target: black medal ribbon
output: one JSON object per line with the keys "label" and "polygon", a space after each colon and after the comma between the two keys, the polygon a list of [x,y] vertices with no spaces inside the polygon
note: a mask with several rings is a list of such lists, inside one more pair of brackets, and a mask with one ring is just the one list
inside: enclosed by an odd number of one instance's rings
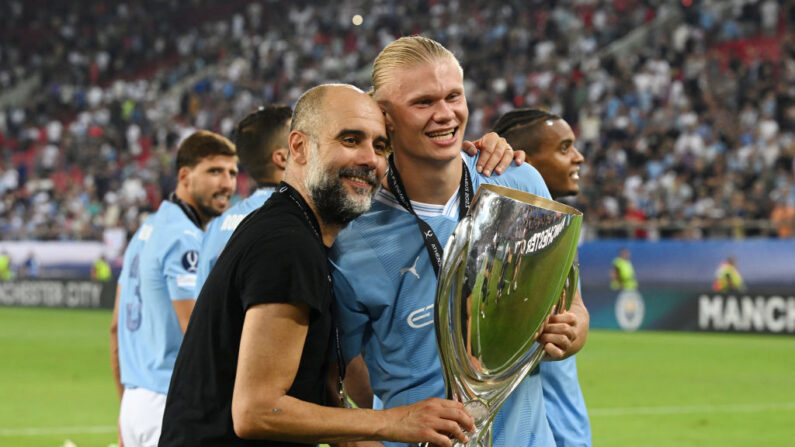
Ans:
{"label": "black medal ribbon", "polygon": [[[387,174],[387,179],[390,190],[401,205],[415,217],[437,278],[441,268],[443,248],[437,237],[428,223],[421,219],[413,209],[398,171],[394,162],[394,154],[390,154],[388,158],[389,168]],[[466,163],[462,159],[462,172],[459,191],[460,196],[459,203],[459,220],[465,216],[471,203],[472,197],[472,181]]]}
{"label": "black medal ribbon", "polygon": [[[331,307],[332,320],[338,369],[338,392],[341,404],[345,407],[345,401],[344,380],[346,372],[346,367],[342,354],[340,333],[335,308],[335,299],[331,276],[329,274],[328,279],[332,300]],[[275,192],[277,194],[283,194],[290,198],[302,212],[306,220],[314,232],[318,240],[324,247],[319,223],[314,213],[304,199],[297,190],[283,180],[278,186]]]}
{"label": "black medal ribbon", "polygon": [[285,196],[292,200],[302,213],[312,229],[319,242],[323,245],[323,242],[319,223],[314,213],[299,192],[294,187],[283,181],[278,186],[275,193],[287,195]]}

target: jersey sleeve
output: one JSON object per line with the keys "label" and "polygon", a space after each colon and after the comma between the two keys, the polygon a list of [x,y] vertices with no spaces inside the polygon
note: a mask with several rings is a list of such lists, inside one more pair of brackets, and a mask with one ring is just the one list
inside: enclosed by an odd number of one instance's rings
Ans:
{"label": "jersey sleeve", "polygon": [[199,253],[201,246],[201,233],[197,230],[186,230],[179,234],[166,251],[163,260],[164,275],[171,300],[195,299],[196,276],[199,262]]}
{"label": "jersey sleeve", "polygon": [[327,265],[327,258],[312,235],[301,231],[284,231],[277,234],[266,235],[253,240],[240,262],[239,277],[237,283],[242,285],[240,292],[241,299],[244,310],[248,310],[251,306],[267,303],[305,303],[312,309],[318,311],[326,311],[329,299],[330,283]]}
{"label": "jersey sleeve", "polygon": [[374,298],[393,287],[382,283],[390,278],[382,264],[373,254],[372,248],[361,238],[350,230],[343,230],[347,232],[332,248],[330,256],[337,314],[343,354],[346,363],[361,353],[365,342],[365,335],[372,330],[370,326],[372,318],[368,310],[368,300],[374,302],[378,300]]}
{"label": "jersey sleeve", "polygon": [[[512,162],[503,174],[497,175],[495,172],[491,177],[483,179],[488,183],[511,188],[537,195],[551,200],[551,196],[542,176],[533,166],[527,163],[517,166]],[[476,175],[475,166],[478,156],[472,157],[465,155],[465,159],[472,175]]]}

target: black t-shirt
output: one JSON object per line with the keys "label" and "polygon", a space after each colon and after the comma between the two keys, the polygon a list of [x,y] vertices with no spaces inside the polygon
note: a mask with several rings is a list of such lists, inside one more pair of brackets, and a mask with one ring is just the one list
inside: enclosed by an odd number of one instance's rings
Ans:
{"label": "black t-shirt", "polygon": [[325,404],[325,382],[332,328],[331,305],[332,295],[326,250],[304,212],[287,193],[275,193],[263,206],[244,219],[229,241],[208,277],[198,298],[173,371],[164,414],[160,446],[300,446],[305,444],[271,441],[255,441],[239,439],[234,433],[231,406],[242,329],[246,310],[257,304],[279,302],[288,303],[305,302],[310,308],[309,329],[296,377],[288,394],[302,400],[319,404]]}

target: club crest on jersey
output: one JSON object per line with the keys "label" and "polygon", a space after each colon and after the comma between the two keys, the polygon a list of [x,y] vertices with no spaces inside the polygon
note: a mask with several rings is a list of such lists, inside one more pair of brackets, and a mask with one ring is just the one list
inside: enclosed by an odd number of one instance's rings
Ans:
{"label": "club crest on jersey", "polygon": [[197,271],[199,256],[198,251],[194,250],[189,250],[184,253],[181,260],[183,268],[189,272],[195,272]]}

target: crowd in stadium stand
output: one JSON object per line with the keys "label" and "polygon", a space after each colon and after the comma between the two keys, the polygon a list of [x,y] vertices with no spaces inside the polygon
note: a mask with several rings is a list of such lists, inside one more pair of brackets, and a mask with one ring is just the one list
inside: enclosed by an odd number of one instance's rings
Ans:
{"label": "crowd in stadium stand", "polygon": [[[322,5],[307,1],[249,3],[241,1],[144,0],[72,2],[10,1],[0,4],[0,100],[28,82],[39,81],[22,105],[0,105],[0,239],[101,239],[105,228],[125,227],[130,234],[174,187],[173,158],[178,141],[196,129],[210,129],[229,136],[237,120],[262,103],[293,103],[302,91],[321,82],[349,82],[368,89],[371,63],[378,51],[397,36],[418,32],[442,42],[456,54],[464,66],[470,114],[467,136],[474,138],[486,133],[499,114],[516,107],[545,107],[567,119],[577,133],[586,162],[581,172],[581,194],[573,203],[585,212],[589,237],[686,238],[764,236],[792,237],[795,226],[795,42],[795,0],[682,1],[628,0],[514,1],[438,2],[430,0],[356,2]],[[639,47],[615,48],[611,44],[633,40],[632,30],[647,30]],[[243,174],[238,192],[245,197],[250,187]],[[353,13],[365,18],[359,27],[350,23]],[[680,19],[663,23],[662,17],[676,13]]]}

